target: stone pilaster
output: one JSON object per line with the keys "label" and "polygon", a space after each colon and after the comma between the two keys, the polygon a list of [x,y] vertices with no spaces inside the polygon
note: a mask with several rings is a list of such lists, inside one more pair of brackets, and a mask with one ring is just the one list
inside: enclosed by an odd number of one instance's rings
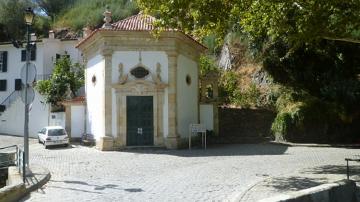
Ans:
{"label": "stone pilaster", "polygon": [[157,145],[163,145],[164,140],[163,124],[163,106],[164,102],[163,101],[164,97],[163,92],[158,90],[157,95],[157,122],[158,120],[157,129],[158,127],[157,132],[156,141]]}
{"label": "stone pilaster", "polygon": [[167,148],[174,149],[178,148],[179,140],[179,136],[177,133],[177,95],[176,90],[177,92],[177,65],[178,53],[176,52],[168,52],[167,51],[169,64],[168,65],[168,82],[169,80],[168,89],[168,125],[169,123],[168,130],[168,135],[166,139],[165,144]]}
{"label": "stone pilaster", "polygon": [[100,52],[104,58],[105,62],[104,73],[104,91],[103,104],[104,102],[103,110],[104,108],[103,115],[104,119],[103,120],[102,119],[104,128],[103,129],[104,136],[100,138],[99,145],[99,149],[102,150],[113,150],[113,145],[112,124],[112,58],[113,50],[109,49],[104,49]]}

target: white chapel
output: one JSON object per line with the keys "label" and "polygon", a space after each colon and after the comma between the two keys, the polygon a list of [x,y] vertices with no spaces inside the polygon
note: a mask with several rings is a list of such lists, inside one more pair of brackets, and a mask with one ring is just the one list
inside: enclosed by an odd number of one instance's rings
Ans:
{"label": "white chapel", "polygon": [[190,123],[199,123],[199,67],[198,62],[200,55],[206,48],[190,36],[180,31],[173,29],[165,29],[156,39],[151,32],[155,29],[152,24],[156,18],[143,14],[139,14],[111,24],[111,12],[105,11],[105,23],[102,28],[97,29],[85,36],[83,40],[78,43],[77,47],[83,54],[85,63],[86,119],[86,133],[94,135],[97,146],[102,150],[112,150],[126,147],[139,146],[157,146],[171,148],[177,148],[188,139]]}

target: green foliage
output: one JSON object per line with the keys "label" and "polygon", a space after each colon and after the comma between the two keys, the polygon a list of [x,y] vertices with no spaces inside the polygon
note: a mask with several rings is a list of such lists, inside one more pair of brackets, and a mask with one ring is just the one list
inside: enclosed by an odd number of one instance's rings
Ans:
{"label": "green foliage", "polygon": [[216,41],[216,37],[213,35],[208,36],[204,37],[202,41],[204,45],[208,48],[208,53],[212,55],[216,55],[215,54],[219,48],[219,47]]}
{"label": "green foliage", "polygon": [[332,142],[336,140],[341,141],[345,140],[347,134],[334,134],[333,130],[340,127],[346,126],[341,118],[344,113],[344,109],[336,105],[319,99],[319,98],[312,96],[304,91],[301,91],[287,88],[283,88],[280,97],[277,99],[276,106],[278,113],[272,125],[271,130],[277,141],[313,142]]}
{"label": "green foliage", "polygon": [[209,55],[201,55],[199,60],[200,76],[203,76],[212,71],[216,71],[217,72],[219,71],[219,67],[216,64],[215,58]]}
{"label": "green foliage", "polygon": [[264,58],[264,68],[271,74],[275,81],[283,85],[297,89],[301,89],[307,92],[311,95],[329,102],[332,102],[347,109],[348,111],[352,111],[358,106],[355,104],[360,102],[360,83],[356,76],[360,70],[360,56],[356,53],[360,51],[360,47],[350,43],[322,41],[321,45],[315,46],[308,45],[297,48],[291,50],[285,43],[277,42],[268,48]]}
{"label": "green foliage", "polygon": [[233,71],[223,71],[221,75],[219,89],[219,95],[223,100],[226,103],[233,103],[235,99],[235,96],[238,85],[238,78],[235,72]]}
{"label": "green foliage", "polygon": [[76,95],[77,90],[84,85],[84,71],[83,66],[77,63],[73,64],[71,63],[70,59],[66,57],[63,57],[57,60],[52,74],[49,80],[37,81],[36,88],[45,98],[46,103],[50,103],[56,106],[60,100],[61,101],[65,99],[70,90],[73,95]]}
{"label": "green foliage", "polygon": [[47,16],[49,16],[52,20],[56,19],[56,16],[64,10],[69,8],[78,0],[34,0],[40,9],[45,12]]}
{"label": "green foliage", "polygon": [[26,30],[26,26],[24,20],[24,12],[20,12],[23,11],[28,7],[32,5],[31,1],[27,0],[0,0],[0,25],[2,25],[2,28],[3,38],[0,38],[0,41],[4,41],[12,39],[23,39],[25,35]]}
{"label": "green foliage", "polygon": [[117,21],[125,18],[138,12],[138,9],[135,1],[125,0],[94,0],[90,1],[86,0],[76,0],[75,4],[70,8],[66,10],[56,19],[55,26],[58,27],[68,27],[75,31],[79,31],[86,26],[89,26],[93,28],[96,28],[103,24],[103,13],[107,5],[112,13],[112,17],[113,21]]}
{"label": "green foliage", "polygon": [[255,107],[259,105],[260,91],[257,86],[253,83],[252,83],[249,88],[246,89],[242,91],[238,89],[235,90],[233,97],[231,97],[230,101],[235,104],[242,107],[247,108],[254,106],[256,106]]}
{"label": "green foliage", "polygon": [[208,1],[198,0],[188,1],[190,0],[178,1],[179,0],[173,1],[161,0],[157,1],[147,0],[138,0],[139,7],[146,12],[160,17],[158,24],[160,26],[169,26],[175,28],[181,28],[184,32],[195,35],[199,38],[214,35],[220,40],[222,40],[229,28],[233,23],[230,17],[231,13],[236,9],[237,5],[236,1],[232,0],[223,1],[223,0]]}
{"label": "green foliage", "polygon": [[278,113],[273,123],[272,122],[271,130],[274,136],[276,141],[278,141],[282,142],[286,141],[286,135],[288,134],[289,130],[289,128],[292,122],[291,116],[289,113],[283,112],[285,113]]}
{"label": "green foliage", "polygon": [[179,28],[200,38],[214,34],[222,40],[228,31],[238,27],[250,35],[253,39],[261,37],[268,37],[272,40],[285,37],[287,43],[296,45],[319,40],[325,38],[335,40],[342,40],[351,41],[359,39],[360,21],[360,2],[357,0],[351,0],[347,1],[337,0],[330,1],[326,0],[290,0],[286,1],[270,0],[244,0],[240,1],[230,0],[215,0],[211,1],[195,0],[172,1],[162,0],[155,1],[151,0],[138,0],[139,6],[147,12],[157,14],[161,17],[159,25]]}
{"label": "green foliage", "polygon": [[88,26],[96,28],[103,24],[103,13],[107,4],[112,12],[113,22],[137,13],[138,10],[136,2],[129,0],[94,0],[90,1],[86,0],[0,0],[0,41],[8,41],[12,39],[23,40],[25,35],[26,29],[24,19],[24,12],[25,8],[30,7],[34,8],[36,16],[32,31],[36,33],[38,37],[46,37],[49,30],[53,28],[69,28],[73,31],[81,31],[83,27]]}

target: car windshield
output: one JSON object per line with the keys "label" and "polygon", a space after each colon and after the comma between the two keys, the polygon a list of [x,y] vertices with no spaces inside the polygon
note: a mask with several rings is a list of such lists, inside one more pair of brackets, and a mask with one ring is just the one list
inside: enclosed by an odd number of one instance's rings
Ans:
{"label": "car windshield", "polygon": [[50,129],[48,132],[48,136],[61,136],[66,134],[64,129]]}

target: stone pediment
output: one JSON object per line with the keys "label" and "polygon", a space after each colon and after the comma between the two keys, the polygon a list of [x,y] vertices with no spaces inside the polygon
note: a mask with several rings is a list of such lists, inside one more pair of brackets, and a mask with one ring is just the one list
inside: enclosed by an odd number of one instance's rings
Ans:
{"label": "stone pediment", "polygon": [[131,93],[135,95],[143,95],[147,94],[151,92],[155,92],[164,91],[164,90],[167,86],[167,84],[163,83],[156,83],[152,81],[144,80],[132,80],[123,84],[117,83],[118,84],[113,84],[112,87],[116,89],[117,92],[122,92]]}

